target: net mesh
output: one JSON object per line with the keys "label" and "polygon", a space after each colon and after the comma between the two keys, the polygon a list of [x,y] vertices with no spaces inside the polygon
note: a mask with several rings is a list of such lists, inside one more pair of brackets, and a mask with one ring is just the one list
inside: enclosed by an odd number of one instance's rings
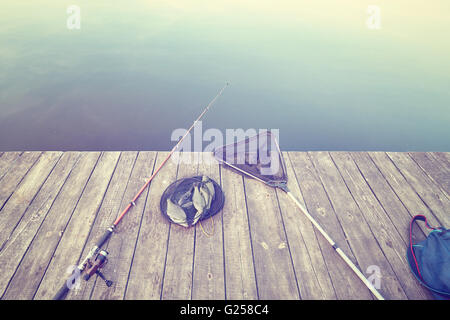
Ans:
{"label": "net mesh", "polygon": [[[168,186],[161,197],[160,204],[160,209],[164,216],[172,222],[180,224],[180,219],[175,221],[168,208],[168,200],[169,200],[176,204],[181,204],[181,202],[189,203],[191,205],[182,206],[185,216],[182,220],[181,223],[190,226],[198,222],[193,220],[197,214],[197,210],[194,205],[192,197],[193,195],[191,191],[193,186],[201,185],[204,177],[202,176],[195,176],[193,177],[179,179]],[[203,211],[198,220],[201,221],[211,217],[219,212],[223,208],[225,197],[221,187],[212,179],[208,178],[214,188],[212,199],[209,207]]]}
{"label": "net mesh", "polygon": [[214,157],[221,163],[226,165],[231,168],[271,186],[282,187],[286,185],[287,181],[286,167],[279,146],[276,136],[269,131],[262,131],[257,135],[243,139],[234,143],[222,146],[214,150]]}

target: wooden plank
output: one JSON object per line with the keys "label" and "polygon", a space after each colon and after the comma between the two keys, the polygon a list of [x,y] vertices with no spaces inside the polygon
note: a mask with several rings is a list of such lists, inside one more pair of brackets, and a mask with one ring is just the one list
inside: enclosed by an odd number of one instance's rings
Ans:
{"label": "wooden plank", "polygon": [[223,210],[224,255],[225,259],[225,291],[227,300],[251,300],[258,299],[258,295],[253,258],[253,250],[251,242],[247,211],[246,207],[245,194],[242,176],[222,166],[220,168],[222,188],[226,198]]}
{"label": "wooden plank", "polygon": [[37,160],[41,156],[41,152],[24,152],[14,163],[12,167],[8,171],[0,180],[0,211],[6,202],[19,184],[20,182]]}
{"label": "wooden plank", "polygon": [[448,170],[450,170],[450,152],[427,152],[426,154],[430,157],[434,158],[439,161],[442,166]]}
{"label": "wooden plank", "polygon": [[[113,222],[120,213],[122,201],[128,201],[123,199],[125,190],[138,154],[137,152],[122,152],[112,178],[105,195],[93,226],[81,256],[83,259],[103,234],[107,228],[111,226]],[[92,277],[88,282],[82,281],[80,288],[80,290],[71,290],[65,300],[73,299],[74,300],[87,300],[91,298],[93,289],[97,281],[100,281],[99,286],[103,286],[104,282],[96,277]],[[111,252],[110,262],[114,262],[114,252]],[[104,274],[109,277],[109,273]],[[115,237],[114,233],[112,236]]]}
{"label": "wooden plank", "polygon": [[[221,183],[226,195],[225,209],[215,217],[215,229],[212,237],[207,237],[198,226],[188,229],[169,224],[159,212],[159,200],[166,187],[176,179],[177,164],[169,161],[141,197],[145,201],[133,210],[140,211],[120,235],[113,235],[118,243],[107,247],[111,254],[109,263],[105,269],[106,276],[116,281],[115,288],[106,288],[102,279],[94,279],[69,293],[69,299],[282,299],[372,299],[371,294],[303,215],[297,209],[282,191],[269,188],[254,180],[245,179],[245,186],[249,194],[245,197],[244,182],[241,175],[216,165],[201,164],[198,168],[189,164],[180,164],[178,177],[206,173]],[[98,161],[103,170],[95,166],[100,153],[64,153],[60,159],[57,153],[29,153],[23,158],[6,151],[0,158],[0,177],[2,159],[8,156],[15,159],[8,165],[4,162],[4,174],[0,181],[0,187],[10,192],[0,213],[0,257],[0,296],[4,299],[50,299],[67,276],[64,272],[69,263],[75,263],[88,250],[95,237],[109,225],[128,199],[124,191],[131,192],[133,182],[139,188],[149,176],[135,167],[130,183],[118,183],[130,177],[136,153],[122,153],[116,167],[109,161]],[[437,225],[448,207],[447,154],[433,153],[303,153],[291,152],[286,157],[290,188],[338,243],[354,262],[361,262],[361,271],[369,276],[363,262],[373,258],[382,271],[382,293],[387,298],[427,299],[432,297],[412,277],[404,257],[408,238],[407,229],[412,215],[421,213],[430,218],[430,223]],[[69,245],[68,234],[80,234],[78,246]],[[82,221],[88,225],[80,229],[73,224]],[[212,229],[209,219],[203,225],[206,231]],[[168,153],[162,153],[157,158],[158,165]],[[376,238],[378,249],[372,249],[372,238]],[[4,185],[5,178],[12,182],[13,187]],[[357,223],[359,230],[353,230],[349,224]],[[22,174],[13,173],[17,165]],[[70,254],[76,246],[79,253]],[[387,282],[389,286],[387,295],[384,286]],[[360,229],[360,220],[367,224]]]}
{"label": "wooden plank", "polygon": [[245,192],[253,250],[255,267],[259,298],[264,299],[300,299],[296,276],[293,267],[292,261],[288,247],[284,226],[282,222],[279,206],[274,188],[269,187],[258,181],[250,178],[244,177]]}
{"label": "wooden plank", "polygon": [[423,152],[410,152],[409,155],[433,181],[437,185],[441,188],[448,198],[450,191],[450,169],[446,168],[441,162],[431,155]]}
{"label": "wooden plank", "polygon": [[7,284],[12,277],[21,260],[35,236],[39,228],[46,217],[55,199],[58,194],[76,162],[81,154],[77,152],[65,152],[37,195],[30,204],[26,210],[24,217],[20,222],[14,232],[0,251],[0,264],[2,267],[2,271],[0,274],[0,288],[5,288]]}
{"label": "wooden plank", "polygon": [[[411,276],[409,266],[405,258],[405,251],[406,245],[401,236],[374,195],[356,166],[349,153],[343,152],[329,152],[354,200],[357,204],[382,250],[393,270],[401,285],[409,299],[423,299],[428,298],[423,287]],[[385,282],[385,276],[381,281]],[[390,298],[396,299],[396,296]]]}
{"label": "wooden plank", "polygon": [[85,153],[75,166],[51,207],[45,219],[15,272],[14,276],[9,284],[2,283],[0,290],[3,299],[32,299],[42,278],[52,256],[60,240],[63,231],[71,216],[88,179],[99,157],[100,153]]}
{"label": "wooden plank", "polygon": [[34,299],[51,299],[63,284],[68,277],[67,270],[71,265],[73,268],[80,258],[82,251],[99,208],[116,166],[120,152],[103,152],[100,157],[90,177],[66,228],[49,264],[36,293]]}
{"label": "wooden plank", "polygon": [[388,155],[398,169],[407,181],[438,220],[440,225],[446,226],[450,225],[450,216],[448,213],[448,208],[450,208],[450,200],[445,193],[430,180],[430,179],[408,155],[404,153],[397,153],[389,152]]}
{"label": "wooden plank", "polygon": [[[283,191],[277,190],[277,194],[288,241],[288,243],[297,277],[301,299],[309,300],[326,299],[336,299],[336,294],[331,281],[323,255],[312,224],[303,213],[301,213],[295,204]],[[297,178],[287,152],[284,155],[288,178],[287,187],[303,205],[305,205],[301,191],[297,182]]]}
{"label": "wooden plank", "polygon": [[[141,226],[139,232],[135,253],[131,267],[130,273],[125,295],[125,299],[150,299],[155,300],[161,298],[166,256],[169,236],[169,230],[170,222],[164,218],[160,210],[160,200],[163,193],[168,186],[176,180],[178,163],[170,158],[155,177],[150,185]],[[162,162],[168,156],[169,152],[158,152],[156,164],[156,168],[160,166]]]}
{"label": "wooden plank", "polygon": [[374,237],[368,224],[354,200],[328,153],[324,152],[315,152],[309,154],[312,160],[340,222],[359,265],[359,269],[368,276],[367,270],[372,266],[376,266],[379,270],[382,276],[380,292],[386,299],[406,299],[407,297],[397,278],[385,256],[380,248],[376,238]]}
{"label": "wooden plank", "polygon": [[[303,197],[308,211],[318,222],[327,233],[342,249],[353,262],[357,262],[348,244],[346,237],[318,175],[307,153],[303,152],[290,152],[289,156],[302,192]],[[373,298],[370,292],[357,276],[354,276],[352,271],[347,265],[339,256],[322,235],[316,230],[314,230],[320,246],[336,295],[338,299],[371,299]]]}
{"label": "wooden plank", "polygon": [[[411,215],[386,178],[372,159],[367,152],[352,152],[350,154],[366,182],[369,186],[377,199],[390,219],[392,223],[396,228],[402,238],[405,245],[409,242],[409,235],[407,230],[411,219]],[[386,164],[386,169],[389,164],[384,162],[389,159],[385,159],[378,163],[383,166]]]}
{"label": "wooden plank", "polygon": [[[433,214],[406,180],[385,152],[368,152],[369,156],[372,160],[398,198],[407,210],[409,214],[408,220],[406,224],[404,222],[401,226],[400,232],[408,232],[409,224],[412,217],[417,214],[424,214],[432,225],[437,225],[438,221]],[[427,233],[427,228],[421,225],[420,224],[422,232]]]}
{"label": "wooden plank", "polygon": [[0,249],[4,246],[6,241],[11,237],[13,232],[21,220],[24,216],[26,209],[45,181],[53,169],[62,154],[61,152],[45,152],[36,162],[33,167],[29,170],[27,174],[16,188],[15,192],[11,196],[0,212]]}
{"label": "wooden plank", "polygon": [[0,158],[0,181],[2,178],[14,164],[15,160],[19,158],[21,153],[22,152],[5,152]]}
{"label": "wooden plank", "polygon": [[[162,299],[169,300],[179,299],[184,300],[191,299],[194,248],[195,228],[186,228],[172,223],[170,226],[167,256],[162,292]],[[197,174],[198,162],[194,161],[195,153],[185,153],[185,161],[180,161],[178,169],[177,179],[194,176]]]}
{"label": "wooden plank", "polygon": [[[98,300],[116,300],[123,299],[125,292],[139,230],[145,206],[148,191],[148,187],[136,202],[136,206],[132,207],[129,212],[116,228],[114,237],[111,237],[107,246],[107,250],[110,254],[110,260],[103,270],[110,280],[113,281],[113,286],[108,288],[103,281],[97,279],[92,295],[91,299]],[[139,152],[126,188],[121,206],[122,210],[126,207],[143,185],[147,182],[151,175],[153,170],[156,157],[156,152]]]}
{"label": "wooden plank", "polygon": [[[224,266],[223,245],[222,212],[219,213],[207,220],[202,222],[202,225],[196,224],[196,231],[194,265],[194,269],[192,295],[192,299],[196,300],[200,299],[205,300],[225,300],[225,294]],[[201,163],[199,164],[198,175],[205,175],[216,181],[220,186],[220,174],[219,165],[211,153],[203,153]]]}

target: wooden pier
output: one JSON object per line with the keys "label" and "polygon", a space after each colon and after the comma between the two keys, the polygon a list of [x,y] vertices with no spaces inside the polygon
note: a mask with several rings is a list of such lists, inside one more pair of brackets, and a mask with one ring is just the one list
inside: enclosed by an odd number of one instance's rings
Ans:
{"label": "wooden pier", "polygon": [[[66,299],[349,299],[374,299],[370,292],[284,193],[222,167],[217,163],[180,164],[169,160],[121,223],[105,248],[111,254],[103,274],[115,283],[109,289],[98,276],[87,282],[81,280],[78,289],[72,290]],[[77,264],[133,197],[168,153],[162,152],[0,152],[0,299],[51,299],[70,274],[71,267]],[[432,299],[431,295],[419,284],[410,271],[405,258],[410,220],[413,215],[424,214],[432,225],[450,227],[450,153],[332,152],[284,152],[289,180],[288,186],[335,241],[368,278],[379,282],[381,294],[387,299]],[[208,175],[222,185],[226,199],[223,211],[203,223],[204,233],[199,225],[188,229],[169,223],[162,215],[159,208],[160,197],[167,186],[178,178],[202,174]],[[417,229],[425,235],[426,229]]]}

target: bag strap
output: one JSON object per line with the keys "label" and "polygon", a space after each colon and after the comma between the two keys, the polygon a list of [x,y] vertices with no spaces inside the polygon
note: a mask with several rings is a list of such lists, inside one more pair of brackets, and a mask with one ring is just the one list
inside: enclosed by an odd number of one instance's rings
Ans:
{"label": "bag strap", "polygon": [[415,221],[418,220],[425,222],[425,224],[427,228],[432,230],[436,230],[436,228],[430,226],[428,222],[426,217],[423,215],[417,215],[412,218],[412,219],[410,223],[409,234],[410,241],[410,245],[409,249],[414,261],[418,274],[422,280],[423,280],[414,251],[413,246],[414,244],[412,239],[413,233],[413,226]]}

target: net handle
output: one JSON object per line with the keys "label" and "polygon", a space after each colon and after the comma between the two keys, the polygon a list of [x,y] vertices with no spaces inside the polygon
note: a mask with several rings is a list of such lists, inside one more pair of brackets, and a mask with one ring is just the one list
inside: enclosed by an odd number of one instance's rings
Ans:
{"label": "net handle", "polygon": [[287,194],[295,203],[310,221],[325,238],[340,256],[354,272],[367,287],[378,300],[384,300],[383,296],[381,295],[373,285],[362,273],[356,266],[348,257],[337,245],[333,240],[324,230],[315,219],[311,216],[307,210],[290,191],[286,188],[282,188]]}

